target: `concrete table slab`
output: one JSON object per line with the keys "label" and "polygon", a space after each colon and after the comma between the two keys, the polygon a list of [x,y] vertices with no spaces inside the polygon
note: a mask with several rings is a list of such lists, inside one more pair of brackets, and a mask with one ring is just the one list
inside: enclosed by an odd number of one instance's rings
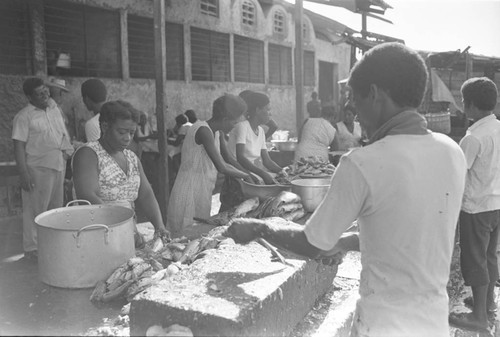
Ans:
{"label": "concrete table slab", "polygon": [[286,336],[310,310],[318,298],[326,293],[331,287],[338,267],[327,266],[283,252],[290,265],[271,261],[271,253],[255,241],[246,245],[230,244],[222,245],[216,250],[208,251],[206,256],[194,262],[188,267],[169,279],[162,281],[136,297],[131,303],[130,318],[130,327],[131,335],[144,335],[149,326],[156,325],[167,327],[173,324],[179,324],[190,328],[196,336]]}

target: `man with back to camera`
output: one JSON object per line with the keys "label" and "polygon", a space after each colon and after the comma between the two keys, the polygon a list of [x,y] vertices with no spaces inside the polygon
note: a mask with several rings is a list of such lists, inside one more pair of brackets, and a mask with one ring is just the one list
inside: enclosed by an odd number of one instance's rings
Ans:
{"label": "man with back to camera", "polygon": [[467,165],[467,174],[463,201],[459,219],[461,258],[461,271],[466,285],[472,288],[472,298],[468,298],[463,302],[472,307],[472,313],[450,313],[450,324],[472,330],[484,331],[488,330],[488,315],[495,315],[497,308],[495,301],[494,291],[495,283],[499,276],[496,253],[500,220],[500,124],[493,112],[497,102],[497,88],[494,82],[485,77],[469,79],[462,84],[461,91],[465,115],[474,122],[460,142],[460,146],[465,154]]}
{"label": "man with back to camera", "polygon": [[98,79],[89,79],[84,82],[81,87],[81,91],[82,99],[85,105],[88,110],[94,113],[94,116],[88,120],[85,124],[85,134],[87,142],[99,140],[100,136],[99,113],[102,105],[105,103],[107,95],[107,91],[105,86],[103,82]]}
{"label": "man with back to camera", "polygon": [[[425,92],[427,72],[423,59],[414,51],[399,43],[383,43],[369,50],[351,70],[349,85],[353,91],[352,98],[361,123],[366,129],[371,144],[355,149],[343,156],[332,178],[330,188],[322,202],[304,226],[281,226],[254,219],[235,219],[227,230],[228,235],[243,243],[261,237],[282,247],[312,258],[334,257],[349,250],[360,250],[362,267],[358,301],[351,329],[351,336],[449,336],[447,283],[449,276],[456,226],[465,183],[466,165],[464,155],[459,146],[447,136],[429,131],[425,120],[417,111]],[[357,218],[360,233],[345,232]]]}
{"label": "man with back to camera", "polygon": [[66,165],[66,161],[74,151],[69,135],[65,126],[63,116],[56,103],[49,96],[49,90],[42,79],[34,77],[26,79],[23,84],[23,90],[30,103],[17,113],[13,121],[12,138],[14,142],[15,157],[21,180],[23,212],[23,246],[25,258],[33,261],[37,260],[37,234],[34,220],[36,216],[48,210],[61,207],[63,203],[63,185]]}
{"label": "man with back to camera", "polygon": [[321,111],[321,103],[318,99],[318,95],[317,92],[313,91],[311,95],[311,99],[306,105],[306,109],[309,115],[316,115],[314,116],[320,115]]}

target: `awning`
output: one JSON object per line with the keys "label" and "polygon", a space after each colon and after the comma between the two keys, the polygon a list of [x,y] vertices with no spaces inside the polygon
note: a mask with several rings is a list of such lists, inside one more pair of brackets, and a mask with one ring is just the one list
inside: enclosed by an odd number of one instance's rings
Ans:
{"label": "awning", "polygon": [[454,97],[445,83],[441,79],[434,69],[431,69],[431,74],[432,96],[432,101],[437,102],[449,102],[457,110],[461,110],[456,103]]}
{"label": "awning", "polygon": [[306,0],[306,1],[318,3],[337,7],[341,7],[346,9],[355,13],[366,12],[371,12],[380,14],[384,14],[385,10],[392,7],[383,0]]}

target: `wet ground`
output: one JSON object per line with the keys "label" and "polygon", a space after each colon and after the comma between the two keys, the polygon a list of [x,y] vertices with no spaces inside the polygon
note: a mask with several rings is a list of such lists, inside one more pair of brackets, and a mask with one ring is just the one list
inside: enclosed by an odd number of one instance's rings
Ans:
{"label": "wet ground", "polygon": [[99,309],[93,306],[89,300],[92,289],[84,289],[74,290],[51,287],[39,281],[38,276],[38,263],[24,259],[22,249],[22,226],[19,216],[2,221],[0,229],[0,304],[0,335],[77,335],[84,334],[89,328],[102,325],[104,317],[110,319],[118,316],[121,305],[117,308],[105,308]]}

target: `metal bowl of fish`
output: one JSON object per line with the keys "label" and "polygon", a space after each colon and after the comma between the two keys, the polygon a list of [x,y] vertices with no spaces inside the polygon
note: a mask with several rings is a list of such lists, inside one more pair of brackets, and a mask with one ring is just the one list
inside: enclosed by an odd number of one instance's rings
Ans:
{"label": "metal bowl of fish", "polygon": [[271,141],[274,146],[276,146],[279,151],[295,151],[296,148],[298,143],[297,141],[290,140],[286,141],[280,140],[273,140]]}
{"label": "metal bowl of fish", "polygon": [[292,186],[292,192],[295,193],[301,197],[302,203],[306,212],[313,212],[319,205],[322,201],[328,190],[330,186],[331,179],[296,179],[291,182]]}
{"label": "metal bowl of fish", "polygon": [[262,201],[269,197],[273,197],[277,195],[283,191],[290,191],[292,187],[291,185],[277,185],[279,184],[271,185],[262,185],[252,184],[242,180],[238,179],[240,183],[242,190],[243,194],[246,198],[250,198],[257,197]]}

